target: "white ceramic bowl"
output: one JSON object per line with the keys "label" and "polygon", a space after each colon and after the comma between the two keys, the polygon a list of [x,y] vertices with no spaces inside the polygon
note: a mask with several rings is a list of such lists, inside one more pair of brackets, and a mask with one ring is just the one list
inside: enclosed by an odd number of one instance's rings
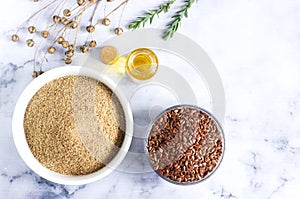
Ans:
{"label": "white ceramic bowl", "polygon": [[[35,172],[42,177],[56,183],[70,185],[80,185],[90,183],[98,180],[106,176],[119,166],[119,165],[125,157],[129,149],[132,140],[133,132],[133,119],[130,105],[126,97],[116,87],[116,83],[108,77],[103,75],[99,72],[89,68],[78,66],[68,66],[54,69],[47,72],[32,81],[25,89],[19,98],[14,111],[12,123],[13,138],[17,149],[24,162]],[[106,166],[95,172],[90,174],[79,176],[75,176],[63,175],[53,171],[41,165],[31,152],[26,140],[23,124],[24,120],[24,116],[28,103],[38,90],[47,83],[53,80],[68,75],[82,75],[90,77],[100,81],[110,88],[118,98],[123,108],[126,122],[126,130],[124,139],[121,147],[119,151],[111,161]]]}

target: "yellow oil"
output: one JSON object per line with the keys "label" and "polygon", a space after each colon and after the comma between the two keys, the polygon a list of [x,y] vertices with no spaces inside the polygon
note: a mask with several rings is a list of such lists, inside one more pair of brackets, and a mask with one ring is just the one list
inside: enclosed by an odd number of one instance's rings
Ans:
{"label": "yellow oil", "polygon": [[117,74],[123,75],[125,74],[126,58],[125,56],[119,56],[113,64],[109,65],[112,69],[114,69]]}
{"label": "yellow oil", "polygon": [[146,73],[150,70],[152,65],[152,61],[150,57],[148,55],[144,54],[139,54],[141,55],[136,55],[133,60],[133,65],[131,65],[135,68],[134,69],[142,73]]}
{"label": "yellow oil", "polygon": [[140,48],[131,52],[127,58],[126,69],[129,74],[130,75],[136,79],[141,80],[145,80],[149,79],[154,76],[158,68],[158,60],[156,55],[152,50],[145,48]]}

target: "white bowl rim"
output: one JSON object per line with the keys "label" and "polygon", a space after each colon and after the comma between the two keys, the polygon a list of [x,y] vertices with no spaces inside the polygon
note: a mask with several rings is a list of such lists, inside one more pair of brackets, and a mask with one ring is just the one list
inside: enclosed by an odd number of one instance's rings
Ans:
{"label": "white bowl rim", "polygon": [[[26,164],[36,173],[47,180],[57,183],[67,185],[81,185],[90,183],[101,179],[110,174],[113,170],[119,166],[125,157],[130,147],[133,135],[133,120],[132,111],[129,102],[126,97],[121,91],[117,89],[117,85],[113,80],[102,74],[94,69],[82,66],[64,66],[53,69],[46,72],[32,81],[24,90],[17,101],[14,111],[12,121],[12,125],[13,139],[18,152]],[[125,136],[121,148],[115,156],[106,166],[95,172],[90,174],[79,176],[70,176],[57,173],[41,165],[31,152],[27,143],[23,125],[25,112],[28,104],[31,99],[38,90],[47,83],[55,79],[70,75],[78,75],[87,76],[100,81],[110,88],[118,98],[122,106],[125,115],[126,123],[126,127]]]}

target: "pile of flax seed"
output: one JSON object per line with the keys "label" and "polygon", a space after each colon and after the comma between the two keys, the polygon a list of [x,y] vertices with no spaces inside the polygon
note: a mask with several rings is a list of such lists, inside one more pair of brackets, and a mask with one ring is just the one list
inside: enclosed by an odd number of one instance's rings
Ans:
{"label": "pile of flax seed", "polygon": [[115,156],[122,144],[124,138],[125,124],[125,119],[123,110],[118,99],[109,88],[102,83],[94,79],[83,76],[66,76],[54,80],[44,85],[32,98],[27,107],[24,118],[24,129],[27,142],[31,151],[34,156],[42,165],[51,170],[66,175],[85,175],[97,171],[106,165]]}
{"label": "pile of flax seed", "polygon": [[161,115],[154,123],[152,127],[148,138],[147,147],[149,154],[150,161],[155,171],[156,171],[166,179],[173,182],[186,184],[200,181],[210,175],[216,169],[222,158],[224,143],[221,129],[218,123],[207,113],[194,106],[183,105],[171,109]]}

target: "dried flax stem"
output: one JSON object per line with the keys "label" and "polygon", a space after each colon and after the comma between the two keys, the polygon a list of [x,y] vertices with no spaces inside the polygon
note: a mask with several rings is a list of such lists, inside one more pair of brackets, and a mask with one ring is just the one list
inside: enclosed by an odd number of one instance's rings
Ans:
{"label": "dried flax stem", "polygon": [[[56,43],[57,39],[57,36],[64,33],[66,30],[66,26],[65,26],[61,28],[55,38],[54,41],[53,41],[51,46],[52,46]],[[47,60],[46,56],[48,53],[48,51],[45,51],[43,58],[41,62],[41,66],[40,67],[42,71],[42,66],[44,62],[44,60]]]}
{"label": "dried flax stem", "polygon": [[87,10],[95,4],[84,4],[84,6],[80,6],[83,8],[79,10],[78,13],[81,14],[82,14]]}
{"label": "dried flax stem", "polygon": [[64,0],[58,3],[58,4],[53,11],[48,19],[47,23],[47,27],[48,25],[52,19],[52,18],[54,14],[59,8],[60,7],[64,6],[63,5],[63,1],[64,2],[66,1]]}
{"label": "dried flax stem", "polygon": [[[128,2],[130,0],[126,0],[124,1],[115,8],[108,13],[104,18],[106,18],[110,16],[110,15],[116,11],[122,6]],[[103,20],[99,20],[95,23],[94,27],[95,26],[101,23],[102,21]]]}
{"label": "dried flax stem", "polygon": [[50,6],[58,0],[53,0],[53,1],[46,5],[42,8],[36,12],[30,17],[26,20],[26,23],[28,23],[31,19],[44,10]]}
{"label": "dried flax stem", "polygon": [[95,15],[97,9],[99,5],[100,1],[97,1],[93,10],[91,17],[90,16],[89,22],[92,24],[93,19]]}
{"label": "dried flax stem", "polygon": [[76,7],[71,9],[70,11],[73,12],[77,10],[77,9],[81,7],[82,6],[77,5]]}
{"label": "dried flax stem", "polygon": [[63,9],[64,4],[65,6],[66,0],[62,0],[61,8],[60,9],[58,13],[61,13]]}
{"label": "dried flax stem", "polygon": [[[40,47],[43,42],[43,40],[41,40],[35,50],[34,57],[33,71],[36,71],[36,62],[38,51]],[[40,65],[40,71],[42,71],[42,65]]]}
{"label": "dried flax stem", "polygon": [[125,8],[128,3],[128,0],[123,7],[121,13],[118,24],[118,27],[120,27],[121,22],[124,12]]}
{"label": "dried flax stem", "polygon": [[106,0],[105,3],[103,10],[103,15],[104,13],[103,18],[104,18],[106,14],[107,2]]}
{"label": "dried flax stem", "polygon": [[77,26],[76,30],[75,38],[73,44],[76,48],[76,44],[79,32],[81,19],[83,13],[80,14],[75,17],[77,21],[78,18],[78,28]]}

